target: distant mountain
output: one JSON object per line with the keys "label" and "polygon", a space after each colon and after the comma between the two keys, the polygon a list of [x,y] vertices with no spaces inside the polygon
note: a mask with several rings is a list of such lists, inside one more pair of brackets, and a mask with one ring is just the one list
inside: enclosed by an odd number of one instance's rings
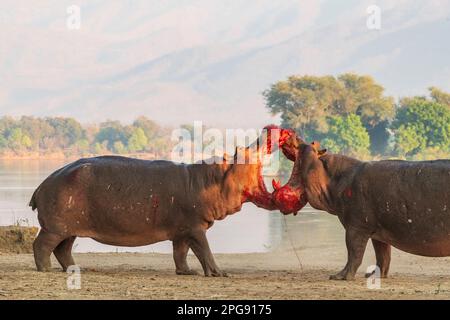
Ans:
{"label": "distant mountain", "polygon": [[368,1],[349,2],[339,7],[332,1],[265,0],[253,1],[113,1],[80,1],[82,23],[80,30],[68,30],[65,23],[67,2],[50,0],[49,5],[33,9],[26,1],[7,2],[0,35],[0,80],[0,114],[62,115],[75,117],[84,122],[114,119],[129,121],[142,114],[166,124],[180,124],[202,119],[206,124],[227,127],[259,127],[278,120],[270,116],[265,108],[261,93],[271,84],[292,74],[334,74],[349,72],[369,74],[386,87],[388,93],[397,96],[425,93],[427,86],[435,85],[450,91],[450,40],[450,1],[402,1],[398,2],[378,1],[382,15],[382,30],[368,30],[366,25]]}

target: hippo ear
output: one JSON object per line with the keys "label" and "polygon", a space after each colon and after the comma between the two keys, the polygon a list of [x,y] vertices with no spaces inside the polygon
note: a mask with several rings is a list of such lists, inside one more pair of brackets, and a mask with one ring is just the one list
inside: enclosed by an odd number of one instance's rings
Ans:
{"label": "hippo ear", "polygon": [[320,142],[317,141],[313,141],[312,143],[311,141],[311,145],[314,149],[319,150],[320,146]]}
{"label": "hippo ear", "polygon": [[318,151],[318,155],[319,157],[323,156],[327,153],[327,149],[323,149]]}

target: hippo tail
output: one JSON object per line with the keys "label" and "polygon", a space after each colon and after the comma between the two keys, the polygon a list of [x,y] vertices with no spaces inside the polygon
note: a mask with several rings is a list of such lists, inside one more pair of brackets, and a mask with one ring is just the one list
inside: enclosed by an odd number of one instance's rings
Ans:
{"label": "hippo tail", "polygon": [[38,192],[40,188],[40,185],[34,192],[29,203],[29,205],[32,209],[34,211],[37,207],[37,203],[36,199]]}

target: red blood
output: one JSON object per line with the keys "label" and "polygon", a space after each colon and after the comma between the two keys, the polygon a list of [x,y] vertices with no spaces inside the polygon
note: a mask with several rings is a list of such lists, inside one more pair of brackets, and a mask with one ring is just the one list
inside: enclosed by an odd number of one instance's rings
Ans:
{"label": "red blood", "polygon": [[258,178],[258,188],[255,190],[249,190],[248,188],[244,188],[241,199],[241,203],[248,202],[252,202],[257,206],[265,209],[272,210],[276,209],[272,196],[272,194],[268,192],[264,183],[264,179],[260,171]]}
{"label": "red blood", "polygon": [[159,206],[159,200],[157,196],[153,195],[152,198],[152,208],[156,210]]}
{"label": "red blood", "polygon": [[286,143],[286,141],[290,139],[295,133],[293,130],[289,129],[281,129],[279,141],[280,148],[281,147]]}
{"label": "red blood", "polygon": [[[284,129],[279,127],[275,125],[269,125],[263,128],[268,131],[267,132],[266,149],[268,154],[272,153],[272,147],[282,147],[290,137],[294,135],[295,133],[293,130],[289,129]],[[272,142],[272,130],[279,130],[278,142]]]}
{"label": "red blood", "polygon": [[352,196],[352,189],[351,188],[347,188],[345,191],[346,196],[349,198],[353,197]]}
{"label": "red blood", "polygon": [[251,202],[255,204],[256,206],[267,209],[271,210],[275,209],[272,197],[270,193],[262,192],[251,193],[248,189],[244,189],[242,196],[241,204],[242,203],[247,202]]}
{"label": "red blood", "polygon": [[[301,209],[307,202],[303,193],[298,190],[293,190],[288,187],[281,187],[281,183],[274,180],[272,181],[272,185],[275,191],[282,190],[282,191],[278,193],[278,199],[273,198],[274,193],[269,193],[264,184],[263,178],[260,171],[258,179],[258,187],[254,189],[245,188],[242,193],[242,198],[241,202],[251,202],[260,207],[271,210],[279,209],[284,213],[292,213]],[[269,125],[264,128],[266,131],[266,145],[261,146],[265,152],[270,153],[272,152],[272,147],[281,147],[293,136],[295,136],[295,131],[288,129],[282,129],[275,125]],[[274,142],[272,140],[272,130],[279,130],[278,141]],[[275,201],[279,201],[276,206]]]}
{"label": "red blood", "polygon": [[285,214],[296,213],[300,210],[307,204],[307,200],[306,195],[301,188],[293,189],[289,185],[285,185],[274,192],[273,195],[274,202],[277,207],[281,212]]}

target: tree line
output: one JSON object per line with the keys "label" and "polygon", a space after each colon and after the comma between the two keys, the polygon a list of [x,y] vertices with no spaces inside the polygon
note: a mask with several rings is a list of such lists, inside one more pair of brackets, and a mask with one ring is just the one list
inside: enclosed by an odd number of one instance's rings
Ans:
{"label": "tree line", "polygon": [[384,88],[371,77],[347,73],[337,76],[292,76],[285,80],[276,83],[263,93],[267,107],[272,114],[280,114],[283,126],[294,128],[298,133],[308,141],[318,140],[327,148],[333,152],[366,158],[384,156],[414,159],[448,158],[450,154],[450,94],[435,87],[429,88],[429,96],[404,97],[397,101],[392,97],[384,94]]}
{"label": "tree line", "polygon": [[118,121],[108,121],[95,125],[82,125],[73,118],[57,117],[38,118],[29,116],[23,116],[19,119],[6,116],[0,118],[0,153],[11,152],[18,154],[23,154],[31,152],[49,153],[62,152],[67,156],[114,153],[121,154],[138,153],[142,152],[151,153],[158,157],[166,158],[171,150],[170,130],[143,116],[139,117],[131,125],[125,125]]}
{"label": "tree line", "polygon": [[[285,80],[274,84],[263,93],[269,112],[281,115],[282,126],[293,128],[307,141],[319,140],[330,151],[363,158],[370,158],[383,156],[416,159],[448,158],[450,154],[450,94],[432,86],[427,96],[404,97],[396,101],[393,97],[385,95],[384,88],[370,77],[347,73],[337,76],[292,76]],[[38,118],[25,115],[18,119],[5,116],[0,119],[0,154],[10,153],[21,154],[32,152],[47,153],[62,152],[67,156],[78,156],[109,153],[122,154],[150,153],[159,158],[168,158],[174,144],[171,140],[171,128],[164,127],[142,115],[131,124],[125,125],[118,121],[108,121],[97,124],[81,125],[76,119],[64,117],[54,117]],[[181,125],[185,130],[192,131],[192,125]]]}

